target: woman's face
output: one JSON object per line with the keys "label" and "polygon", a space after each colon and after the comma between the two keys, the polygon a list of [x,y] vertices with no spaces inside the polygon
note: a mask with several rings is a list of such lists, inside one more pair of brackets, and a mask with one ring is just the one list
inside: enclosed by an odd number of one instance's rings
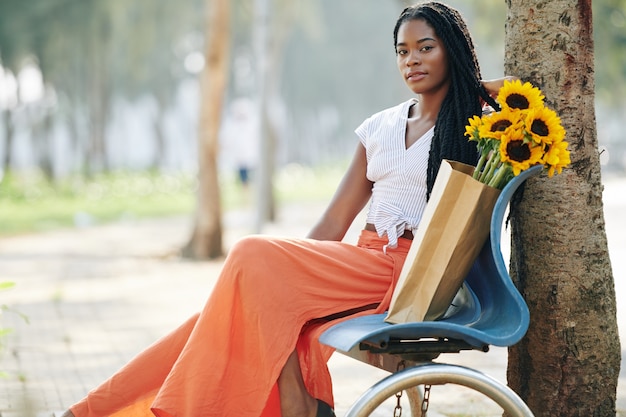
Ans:
{"label": "woman's face", "polygon": [[398,67],[407,85],[414,93],[422,95],[446,92],[449,86],[448,56],[442,41],[437,36],[433,28],[423,19],[411,20],[402,23],[398,31],[396,49]]}

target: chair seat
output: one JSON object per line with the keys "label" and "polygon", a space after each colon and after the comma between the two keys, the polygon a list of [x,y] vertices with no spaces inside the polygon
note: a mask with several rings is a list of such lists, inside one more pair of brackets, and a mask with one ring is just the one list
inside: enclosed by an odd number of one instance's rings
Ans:
{"label": "chair seat", "polygon": [[371,347],[383,347],[396,344],[395,352],[402,348],[402,344],[414,346],[422,341],[443,340],[450,340],[467,344],[466,348],[487,350],[489,345],[500,346],[510,346],[518,342],[526,333],[529,323],[528,307],[511,280],[501,253],[501,234],[505,212],[515,190],[528,178],[538,174],[542,168],[538,166],[525,171],[510,181],[502,191],[497,201],[492,215],[490,236],[478,256],[464,283],[469,289],[469,296],[456,313],[448,317],[434,321],[415,322],[392,324],[385,322],[386,314],[367,315],[346,320],[331,327],[321,335],[320,341],[344,353],[367,350]]}
{"label": "chair seat", "polygon": [[466,284],[465,289],[467,295],[459,305],[453,315],[441,320],[395,324],[385,322],[386,314],[375,314],[359,317],[337,324],[324,333],[319,340],[323,343],[328,344],[341,351],[348,352],[361,343],[373,346],[387,346],[391,340],[404,341],[417,341],[421,339],[437,339],[444,338],[464,341],[474,348],[483,349],[485,345],[498,343],[497,337],[493,336],[473,327],[480,317],[480,303],[475,293]]}

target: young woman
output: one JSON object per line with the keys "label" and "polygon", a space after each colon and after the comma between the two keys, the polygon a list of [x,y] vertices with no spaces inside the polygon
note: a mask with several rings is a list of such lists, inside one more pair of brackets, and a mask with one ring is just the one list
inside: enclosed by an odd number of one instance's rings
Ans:
{"label": "young woman", "polygon": [[[64,414],[79,417],[113,416],[202,417],[207,416],[272,417],[334,416],[331,380],[326,364],[333,350],[318,343],[318,335],[338,320],[357,314],[382,313],[388,308],[394,287],[443,158],[474,164],[477,159],[477,148],[464,137],[464,127],[471,116],[481,114],[483,101],[496,106],[490,96],[496,93],[504,80],[482,82],[474,48],[465,24],[457,11],[441,3],[431,2],[407,8],[401,13],[394,30],[394,43],[400,74],[416,97],[372,116],[355,129],[360,140],[350,166],[329,206],[306,239],[280,239],[264,236],[253,236],[242,239],[230,251],[218,281],[203,310],[180,327],[141,353],[113,376]],[[370,204],[366,224],[356,246],[341,242],[350,225],[369,200]]]}

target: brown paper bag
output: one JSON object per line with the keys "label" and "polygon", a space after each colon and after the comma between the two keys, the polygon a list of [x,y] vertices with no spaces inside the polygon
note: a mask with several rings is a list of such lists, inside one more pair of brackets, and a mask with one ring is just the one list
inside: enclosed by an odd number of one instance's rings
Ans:
{"label": "brown paper bag", "polygon": [[489,235],[491,215],[500,190],[486,185],[472,178],[474,167],[457,162],[444,160],[436,178],[430,198],[412,243],[393,295],[386,321],[392,323],[433,320],[443,315],[461,286],[473,263]]}

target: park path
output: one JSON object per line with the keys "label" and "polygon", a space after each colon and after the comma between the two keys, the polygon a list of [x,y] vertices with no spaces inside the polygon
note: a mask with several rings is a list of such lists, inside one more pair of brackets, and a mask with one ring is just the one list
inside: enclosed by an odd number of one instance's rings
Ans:
{"label": "park path", "polygon": [[[5,304],[15,310],[3,313],[2,325],[15,330],[3,340],[4,348],[0,358],[0,369],[8,374],[0,380],[0,417],[51,417],[82,397],[86,392],[111,374],[139,351],[173,328],[202,307],[220,269],[222,261],[192,262],[178,258],[178,251],[189,236],[191,225],[187,216],[139,221],[128,220],[112,224],[11,237],[0,238],[0,281],[11,280],[17,284],[13,289],[0,293],[0,305]],[[609,242],[618,299],[618,318],[623,340],[626,330],[626,310],[619,308],[619,302],[626,294],[626,231],[626,180],[615,179],[606,183],[605,210]],[[353,401],[386,373],[337,354],[331,359],[330,368],[334,378],[337,415],[342,416]],[[433,403],[444,406],[448,415],[499,416],[500,412],[494,405],[464,389],[437,386],[433,391]],[[268,226],[264,233],[292,236],[304,236],[324,207],[319,204],[302,204],[282,207],[277,223]],[[506,349],[494,348],[489,353],[473,352],[442,356],[441,360],[471,366],[503,381],[506,373]],[[225,247],[229,246],[243,235],[250,233],[254,221],[249,211],[228,212],[225,217]],[[617,409],[626,410],[626,383],[620,379]],[[393,403],[381,407],[375,415],[392,415]],[[347,240],[356,240],[360,223],[348,232]],[[443,415],[437,407],[429,416]]]}

